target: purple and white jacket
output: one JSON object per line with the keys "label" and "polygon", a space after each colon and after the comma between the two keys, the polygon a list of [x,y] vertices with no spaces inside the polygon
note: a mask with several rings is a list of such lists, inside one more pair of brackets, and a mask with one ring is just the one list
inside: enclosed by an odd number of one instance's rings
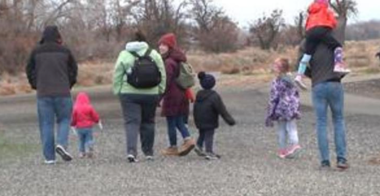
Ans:
{"label": "purple and white jacket", "polygon": [[287,76],[280,76],[273,80],[271,87],[270,94],[267,111],[266,124],[268,126],[272,126],[274,121],[287,121],[300,118],[300,98],[299,93],[291,78]]}

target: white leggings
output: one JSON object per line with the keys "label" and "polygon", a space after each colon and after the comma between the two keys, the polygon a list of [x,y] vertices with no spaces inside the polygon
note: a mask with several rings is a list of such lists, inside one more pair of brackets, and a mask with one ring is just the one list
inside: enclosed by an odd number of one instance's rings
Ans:
{"label": "white leggings", "polygon": [[287,148],[287,145],[296,145],[299,143],[297,127],[296,120],[291,120],[289,121],[278,121],[278,138],[280,149],[284,149]]}

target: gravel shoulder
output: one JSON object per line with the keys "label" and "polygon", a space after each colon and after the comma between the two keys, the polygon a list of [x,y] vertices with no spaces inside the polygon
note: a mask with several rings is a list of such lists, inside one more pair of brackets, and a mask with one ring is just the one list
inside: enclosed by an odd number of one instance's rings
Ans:
{"label": "gravel shoulder", "polygon": [[[379,116],[351,113],[346,114],[348,151],[351,167],[347,172],[331,171],[320,171],[314,124],[314,116],[311,106],[302,106],[303,116],[298,125],[301,144],[304,148],[300,158],[293,160],[281,160],[276,157],[276,131],[264,127],[264,120],[267,96],[265,92],[247,87],[231,88],[224,87],[220,91],[227,106],[238,122],[238,126],[230,127],[223,122],[217,131],[215,147],[216,151],[222,155],[222,159],[218,161],[206,161],[192,153],[185,157],[163,157],[157,153],[154,162],[145,162],[140,155],[141,162],[137,164],[128,164],[125,157],[125,137],[122,126],[121,113],[118,101],[108,90],[98,89],[91,92],[94,104],[103,119],[105,127],[103,132],[97,131],[96,138],[97,157],[93,160],[82,160],[76,159],[70,163],[60,162],[54,166],[43,165],[40,149],[35,149],[28,153],[17,153],[11,158],[0,160],[0,195],[22,195],[35,196],[54,195],[60,196],[71,195],[130,195],[175,196],[208,195],[212,196],[251,195],[329,195],[344,196],[353,195],[357,196],[380,195],[380,176],[379,166],[370,164],[367,161],[380,153]],[[39,136],[33,96],[0,98],[0,111],[1,137],[16,143],[39,145]],[[167,141],[165,120],[158,116],[157,121],[155,152],[166,147]],[[70,151],[77,157],[77,138],[70,136]],[[330,135],[330,143],[331,161],[335,164],[334,146]],[[194,126],[190,124],[193,135],[198,136]]]}

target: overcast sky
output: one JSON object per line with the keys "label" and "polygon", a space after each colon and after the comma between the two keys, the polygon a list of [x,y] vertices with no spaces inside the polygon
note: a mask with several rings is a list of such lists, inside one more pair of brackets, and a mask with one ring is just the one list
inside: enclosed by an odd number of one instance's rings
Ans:
{"label": "overcast sky", "polygon": [[[312,0],[214,0],[215,4],[223,7],[230,17],[232,17],[235,21],[239,22],[240,26],[245,26],[249,23],[263,15],[263,13],[269,14],[273,10],[277,8],[284,11],[283,15],[288,23],[292,23],[295,17],[299,11],[306,10],[308,6]],[[374,19],[380,20],[380,0],[357,0],[359,13],[357,17],[351,19],[349,23],[360,21],[364,21]]]}

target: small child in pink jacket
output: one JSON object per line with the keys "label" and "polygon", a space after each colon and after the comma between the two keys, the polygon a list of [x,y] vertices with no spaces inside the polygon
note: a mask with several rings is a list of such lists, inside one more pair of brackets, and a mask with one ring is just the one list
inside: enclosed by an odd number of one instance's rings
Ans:
{"label": "small child in pink jacket", "polygon": [[100,128],[101,126],[100,120],[98,114],[92,106],[89,97],[86,93],[82,92],[77,95],[77,96],[73,111],[72,118],[71,126],[75,128],[79,139],[79,151],[80,153],[79,157],[82,158],[86,157],[93,158],[93,147],[94,143],[93,136],[93,125],[99,123]]}

